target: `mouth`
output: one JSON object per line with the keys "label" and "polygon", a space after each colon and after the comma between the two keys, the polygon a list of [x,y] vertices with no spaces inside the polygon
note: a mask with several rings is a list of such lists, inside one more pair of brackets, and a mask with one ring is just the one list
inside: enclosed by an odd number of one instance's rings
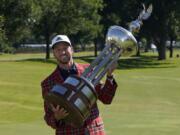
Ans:
{"label": "mouth", "polygon": [[62,55],[59,57],[63,58],[67,58],[69,56],[65,55]]}
{"label": "mouth", "polygon": [[68,61],[69,59],[70,58],[66,55],[62,55],[59,57],[63,60],[61,61]]}

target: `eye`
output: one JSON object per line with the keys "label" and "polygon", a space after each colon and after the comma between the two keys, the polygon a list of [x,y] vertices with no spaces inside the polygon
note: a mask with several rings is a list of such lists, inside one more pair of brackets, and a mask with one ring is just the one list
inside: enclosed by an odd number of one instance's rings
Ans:
{"label": "eye", "polygon": [[64,47],[63,49],[64,51],[68,50],[68,47]]}

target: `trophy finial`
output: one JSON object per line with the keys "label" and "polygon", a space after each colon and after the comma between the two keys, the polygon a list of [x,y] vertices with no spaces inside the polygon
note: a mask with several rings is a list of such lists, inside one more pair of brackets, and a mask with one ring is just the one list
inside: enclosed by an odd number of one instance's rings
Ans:
{"label": "trophy finial", "polygon": [[147,9],[146,8],[144,4],[142,4],[143,8],[143,9],[139,15],[138,18],[138,20],[145,20],[149,18],[152,12],[153,8],[152,4],[151,3]]}
{"label": "trophy finial", "polygon": [[147,9],[146,8],[144,4],[142,4],[143,8],[143,9],[140,13],[137,19],[131,22],[129,26],[129,30],[132,32],[136,32],[140,30],[140,28],[143,23],[142,21],[145,20],[147,20],[150,16],[152,12],[153,8],[152,4],[151,3]]}

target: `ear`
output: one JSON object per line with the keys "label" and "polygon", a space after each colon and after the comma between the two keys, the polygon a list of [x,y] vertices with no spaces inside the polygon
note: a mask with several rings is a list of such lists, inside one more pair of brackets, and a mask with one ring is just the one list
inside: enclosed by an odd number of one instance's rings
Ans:
{"label": "ear", "polygon": [[74,50],[72,46],[71,49],[72,53],[74,53]]}
{"label": "ear", "polygon": [[52,49],[53,55],[55,58],[55,51],[56,50]]}

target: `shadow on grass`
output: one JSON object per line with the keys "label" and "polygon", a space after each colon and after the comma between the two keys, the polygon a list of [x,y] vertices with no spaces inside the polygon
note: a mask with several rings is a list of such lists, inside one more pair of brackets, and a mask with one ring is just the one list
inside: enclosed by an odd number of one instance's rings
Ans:
{"label": "shadow on grass", "polygon": [[173,65],[171,65],[173,64],[167,61],[159,61],[158,62],[157,57],[153,56],[142,56],[140,57],[133,57],[129,59],[121,59],[118,61],[118,65],[120,69],[132,69],[147,68],[168,68],[177,67]]}
{"label": "shadow on grass", "polygon": [[[122,58],[118,60],[118,69],[131,69],[148,68],[168,68],[177,67],[171,63],[167,61],[159,61],[158,62],[157,57],[153,56],[141,56],[139,57],[134,57],[126,58]],[[79,57],[76,59],[80,59],[87,62],[88,63],[90,63],[96,58],[92,56],[88,57]]]}
{"label": "shadow on grass", "polygon": [[57,64],[55,59],[51,59],[47,60],[43,58],[31,58],[29,59],[15,60],[15,62],[33,62],[46,63],[53,64]]}
{"label": "shadow on grass", "polygon": [[[164,61],[159,61],[158,62],[157,57],[153,56],[141,56],[139,57],[134,57],[124,58],[120,58],[118,61],[118,67],[116,68],[121,69],[132,69],[149,68],[169,68],[176,67],[176,66],[166,60]],[[54,59],[44,60],[46,59],[40,58],[29,58],[31,59],[13,60],[16,62],[38,62],[45,63],[56,64],[56,60]],[[79,59],[84,61],[88,63],[90,63],[96,58],[93,56],[83,56],[79,57],[74,57],[75,60],[77,60]]]}

